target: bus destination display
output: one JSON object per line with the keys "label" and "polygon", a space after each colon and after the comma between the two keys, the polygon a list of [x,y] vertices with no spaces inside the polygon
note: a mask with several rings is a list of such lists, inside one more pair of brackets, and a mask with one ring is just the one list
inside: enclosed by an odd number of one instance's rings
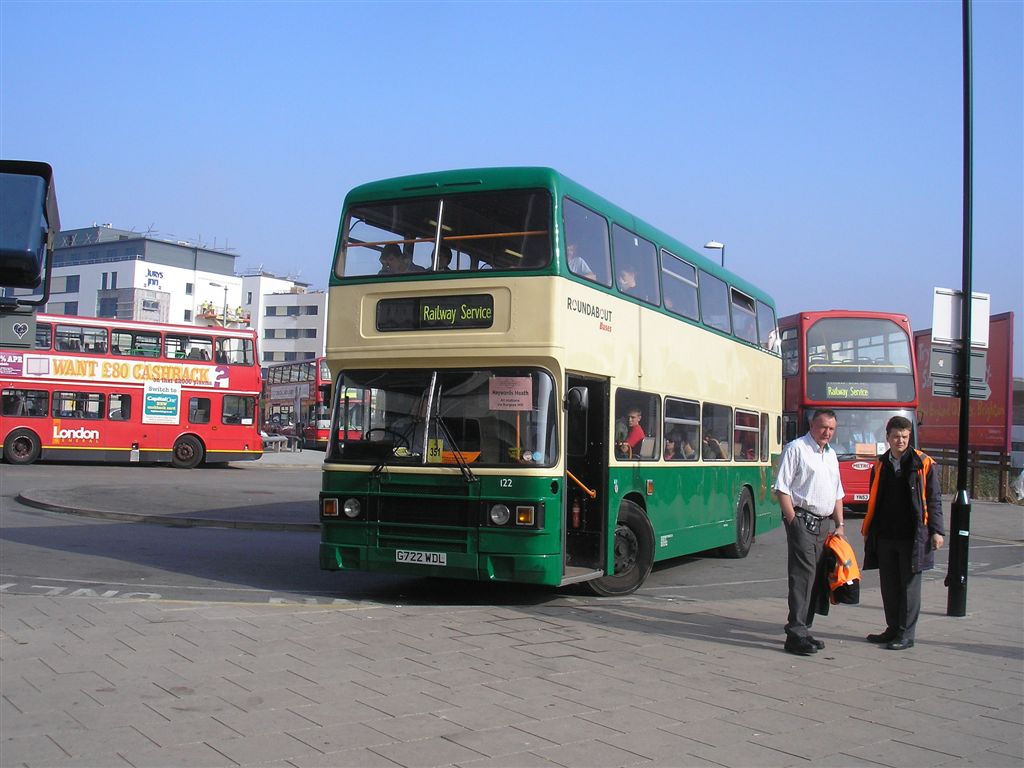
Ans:
{"label": "bus destination display", "polygon": [[488,294],[462,296],[416,297],[393,299],[383,299],[377,303],[376,318],[376,327],[379,332],[394,331],[442,330],[474,328],[490,328],[493,323],[493,297]]}

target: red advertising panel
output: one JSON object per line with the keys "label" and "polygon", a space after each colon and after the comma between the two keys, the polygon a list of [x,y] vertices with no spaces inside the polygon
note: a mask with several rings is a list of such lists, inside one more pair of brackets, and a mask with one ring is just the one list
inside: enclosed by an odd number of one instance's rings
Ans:
{"label": "red advertising panel", "polygon": [[[1013,389],[1012,353],[1013,347],[1013,312],[990,316],[989,347],[987,354],[987,382],[992,394],[987,401],[970,400],[970,428],[969,445],[971,449],[1009,452]],[[932,392],[931,361],[931,329],[915,332],[916,361],[921,384],[919,409],[919,445],[923,448],[957,448],[959,441],[959,410],[960,402],[958,398],[934,396]]]}

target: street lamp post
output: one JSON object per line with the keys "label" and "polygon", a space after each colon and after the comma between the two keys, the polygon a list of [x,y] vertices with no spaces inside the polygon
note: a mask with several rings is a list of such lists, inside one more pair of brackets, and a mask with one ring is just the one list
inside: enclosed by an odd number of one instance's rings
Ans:
{"label": "street lamp post", "polygon": [[721,252],[721,264],[724,268],[724,262],[725,246],[723,243],[714,240],[707,242],[704,246],[705,249],[720,250]]}

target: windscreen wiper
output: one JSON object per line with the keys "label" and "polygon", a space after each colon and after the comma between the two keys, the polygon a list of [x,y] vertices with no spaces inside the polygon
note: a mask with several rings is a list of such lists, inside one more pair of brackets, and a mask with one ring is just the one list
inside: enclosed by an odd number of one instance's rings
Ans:
{"label": "windscreen wiper", "polygon": [[435,415],[434,419],[436,423],[451,447],[457,463],[463,476],[467,483],[477,482],[478,480],[466,461],[460,449],[440,415]]}

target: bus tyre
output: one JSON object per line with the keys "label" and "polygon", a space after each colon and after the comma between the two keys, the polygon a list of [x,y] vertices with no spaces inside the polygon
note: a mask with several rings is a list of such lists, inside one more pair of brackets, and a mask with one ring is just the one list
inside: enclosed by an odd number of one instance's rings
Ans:
{"label": "bus tyre", "polygon": [[39,437],[32,431],[28,429],[17,429],[10,433],[5,440],[3,451],[4,458],[9,464],[24,465],[31,464],[37,460],[41,452],[41,445]]}
{"label": "bus tyre", "polygon": [[737,559],[746,557],[749,552],[754,536],[754,506],[752,497],[749,489],[745,487],[741,490],[736,507],[736,529],[735,542],[722,548],[721,552],[725,557]]}
{"label": "bus tyre", "polygon": [[173,466],[178,468],[189,469],[197,467],[203,459],[203,449],[199,440],[192,436],[186,435],[179,438],[176,442],[173,448],[172,461]]}
{"label": "bus tyre", "polygon": [[625,499],[620,506],[616,527],[613,547],[614,565],[614,575],[602,577],[586,583],[596,595],[610,597],[627,595],[639,588],[646,579],[653,565],[654,543],[654,532],[644,511],[636,504]]}

